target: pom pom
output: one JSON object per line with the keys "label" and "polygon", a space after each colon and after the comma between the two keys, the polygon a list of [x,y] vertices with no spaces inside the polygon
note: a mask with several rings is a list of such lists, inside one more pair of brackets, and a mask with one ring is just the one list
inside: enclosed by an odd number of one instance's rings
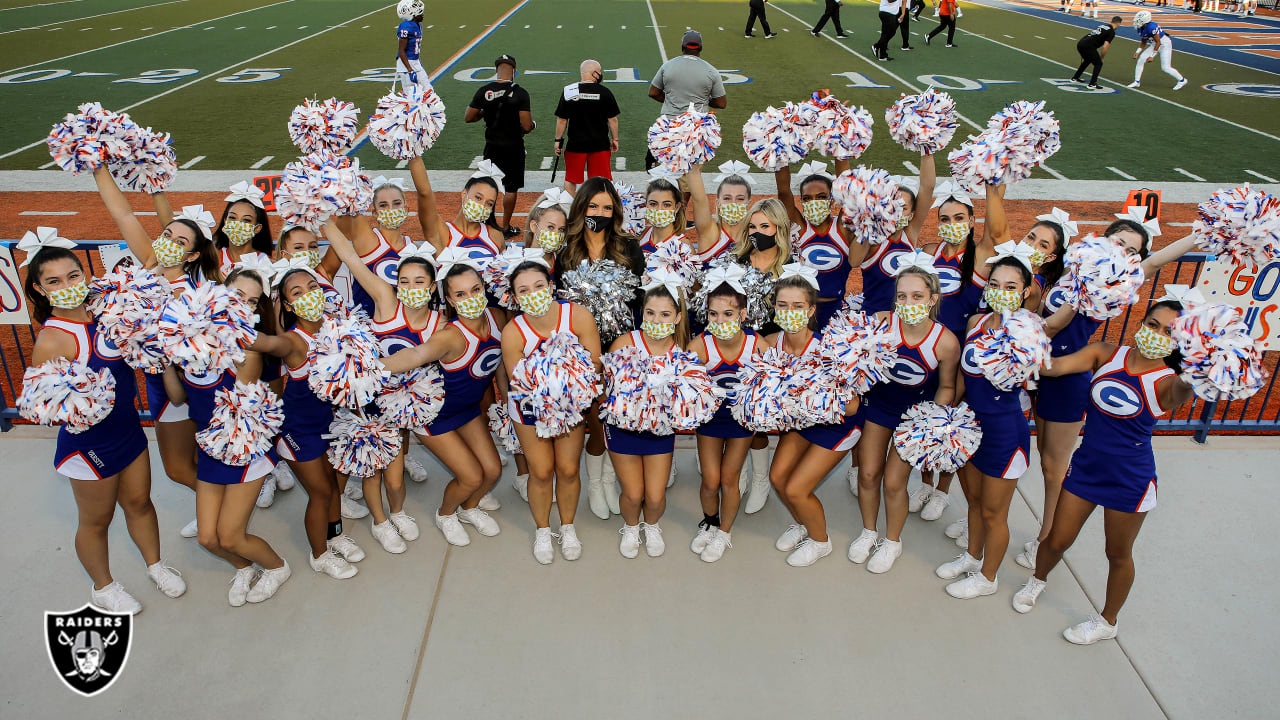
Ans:
{"label": "pom pom", "polygon": [[950,142],[957,128],[955,101],[946,93],[929,88],[918,95],[904,95],[885,111],[885,118],[892,139],[911,152],[935,154]]}
{"label": "pom pom", "polygon": [[366,417],[345,409],[339,409],[331,423],[328,434],[322,437],[331,440],[327,455],[335,471],[354,477],[369,477],[390,465],[400,453],[402,442],[400,428],[388,422],[383,417]]}
{"label": "pom pom", "polygon": [[524,258],[522,248],[511,245],[503,253],[489,259],[484,263],[480,273],[489,294],[496,299],[500,306],[510,310],[519,310],[519,306],[514,295],[511,291],[509,270],[523,262]]}
{"label": "pom pom", "polygon": [[855,106],[846,106],[833,96],[815,94],[803,104],[808,108],[801,112],[813,118],[806,123],[811,129],[813,149],[826,156],[841,160],[858,158],[871,143],[873,118],[868,110]]}
{"label": "pom pom", "polygon": [[774,172],[800,161],[805,157],[816,133],[816,119],[811,116],[799,116],[797,108],[788,102],[783,108],[768,107],[765,111],[754,112],[743,126],[743,148],[747,156],[755,165],[768,172]]}
{"label": "pom pom", "polygon": [[308,377],[309,386],[316,395],[336,405],[358,410],[374,401],[387,383],[389,376],[380,359],[380,344],[366,322],[366,318],[357,312],[341,320],[327,316],[310,347],[309,358],[312,367]]}
{"label": "pom pom", "polygon": [[307,155],[323,150],[339,154],[350,148],[359,132],[359,109],[352,103],[331,98],[325,101],[307,100],[292,111],[288,124],[290,139]]}
{"label": "pom pom", "polygon": [[602,392],[600,378],[594,367],[589,351],[571,333],[557,333],[516,364],[510,379],[510,396],[522,410],[536,418],[535,428],[539,437],[554,438],[564,434],[583,421],[583,413]]}
{"label": "pom pom", "polygon": [[738,373],[739,382],[733,394],[731,409],[734,419],[745,428],[757,432],[776,432],[795,428],[798,413],[797,398],[804,388],[797,380],[795,369],[796,357],[775,348],[770,348],[760,355],[743,360]]}
{"label": "pom pom", "polygon": [[522,447],[515,433],[514,425],[509,416],[505,404],[499,402],[491,405],[487,411],[489,428],[498,441],[500,447],[512,455],[523,454]]}
{"label": "pom pom", "polygon": [[639,281],[631,271],[608,259],[603,259],[592,262],[583,261],[578,268],[561,273],[559,277],[559,298],[584,305],[593,316],[604,346],[634,328],[634,315],[630,306],[635,299]]}
{"label": "pom pom", "polygon": [[165,306],[174,297],[170,287],[149,270],[136,265],[125,265],[92,281],[88,309],[96,318],[99,326],[119,349],[129,366],[153,374],[162,373],[169,361],[157,334],[159,317]]}
{"label": "pom pom", "polygon": [[1198,247],[1209,253],[1229,257],[1235,265],[1263,267],[1280,259],[1280,198],[1246,185],[1227,191],[1219,191],[1199,206],[1197,219],[1192,226]]}
{"label": "pom pom", "polygon": [[630,431],[669,435],[675,432],[692,430],[708,422],[717,410],[724,394],[707,373],[705,365],[693,354],[678,350],[668,354],[653,356],[634,346],[628,346],[602,356],[608,397],[600,405],[600,417],[610,424]]}
{"label": "pom pom", "polygon": [[359,161],[327,152],[318,152],[287,164],[282,174],[281,184],[274,193],[277,207],[286,224],[301,226],[318,233],[326,220],[332,215],[358,215],[366,213],[372,204],[373,190],[371,179],[360,172]]}
{"label": "pom pom", "polygon": [[650,280],[650,274],[660,269],[664,269],[680,278],[686,291],[693,286],[701,269],[701,265],[693,259],[694,247],[678,236],[674,235],[658,244],[655,250],[646,257],[647,268],[643,281],[646,285]]}
{"label": "pom pom", "polygon": [[617,183],[614,188],[618,193],[623,206],[623,231],[637,236],[643,233],[646,226],[645,196],[642,192],[624,183]]}
{"label": "pom pom", "polygon": [[156,328],[156,335],[170,361],[194,375],[205,375],[234,368],[235,364],[244,361],[244,349],[258,338],[255,326],[259,319],[251,306],[243,301],[228,288],[214,283],[204,283],[170,300],[162,310]]}
{"label": "pom pom", "polygon": [[65,424],[67,431],[73,434],[81,433],[100,422],[114,409],[116,382],[110,370],[93,371],[86,364],[64,358],[56,358],[40,365],[27,368],[24,374],[21,394],[17,400],[17,409],[23,418],[42,425]]}
{"label": "pom pom", "polygon": [[876,383],[888,381],[887,372],[897,359],[897,341],[888,322],[876,323],[873,315],[869,317],[860,312],[849,312],[846,317],[832,320],[824,331],[818,347],[818,357],[831,365],[830,370],[842,403],[848,403],[856,395],[865,394]]}
{"label": "pom pom", "polygon": [[1019,309],[1003,316],[1003,324],[999,328],[984,330],[974,342],[976,351],[975,361],[988,381],[1000,390],[1007,391],[1015,390],[1033,377],[1038,378],[1040,367],[1051,367],[1051,343],[1045,331],[1045,321],[1040,315],[1024,309]]}
{"label": "pom pom", "polygon": [[694,164],[704,164],[710,161],[721,143],[720,126],[713,113],[699,113],[691,103],[689,109],[677,116],[660,115],[650,128],[648,134],[648,146],[654,158],[664,167],[681,175],[687,173]]}
{"label": "pom pom", "polygon": [[[771,319],[773,314],[773,290],[776,280],[769,274],[748,266],[744,266],[746,273],[741,282],[747,298],[747,312],[742,324],[757,330]],[[710,289],[703,280],[707,272],[714,268],[738,263],[729,252],[710,260],[705,270],[698,275],[698,289],[690,300],[689,306],[696,312],[700,321],[705,324],[707,317],[707,302]]]}
{"label": "pom pom", "polygon": [[859,294],[846,294],[840,307],[838,308],[833,316],[833,321],[840,320],[838,321],[849,322],[852,314],[862,312],[864,297],[860,292]]}
{"label": "pom pom", "polygon": [[401,428],[414,429],[423,428],[436,418],[444,402],[444,378],[434,362],[391,377],[377,401],[384,420],[389,424]]}
{"label": "pom pom", "polygon": [[898,191],[898,182],[885,170],[865,167],[860,165],[844,172],[833,182],[832,199],[840,208],[845,225],[853,231],[853,237],[861,242],[880,243],[896,232],[898,220],[902,217],[904,210]]}
{"label": "pom pom", "polygon": [[837,367],[814,355],[807,355],[798,359],[795,366],[795,382],[800,390],[796,398],[794,425],[799,428],[815,425],[839,423],[844,420],[848,391],[842,391],[840,378],[837,373]]}
{"label": "pom pom", "polygon": [[981,429],[972,410],[963,401],[957,407],[941,406],[929,400],[910,407],[894,432],[893,439],[896,450],[902,459],[921,471],[954,472],[966,463],[979,446],[982,436]]}
{"label": "pom pom", "polygon": [[1091,234],[1069,246],[1064,259],[1066,270],[1059,283],[1065,293],[1064,300],[1089,318],[1100,321],[1117,316],[1138,300],[1138,291],[1145,279],[1139,256],[1126,253],[1120,244],[1108,238]]}
{"label": "pom pom", "polygon": [[172,147],[169,134],[153,132],[150,128],[138,128],[129,135],[130,144],[126,154],[111,159],[109,166],[111,172],[125,190],[151,194],[163,192],[173,180],[178,169],[175,152]]}
{"label": "pom pom", "polygon": [[1043,112],[1044,102],[1017,101],[992,116],[985,130],[948,154],[952,177],[969,192],[978,193],[983,184],[1013,183],[1029,177],[1035,167],[1057,152],[1061,145],[1059,137],[1059,125],[1052,112]]}
{"label": "pom pom", "polygon": [[432,147],[444,128],[446,121],[445,104],[430,86],[423,88],[411,85],[402,92],[391,92],[380,99],[375,112],[370,118],[367,127],[369,139],[378,150],[390,158],[406,160],[421,156],[424,151]]}
{"label": "pom pom", "polygon": [[1246,399],[1255,394],[1264,384],[1267,374],[1262,365],[1262,353],[1258,343],[1252,338],[1249,327],[1243,320],[1238,309],[1224,304],[1206,304],[1185,308],[1170,328],[1170,334],[1177,342],[1182,355],[1182,368],[1188,381],[1197,395],[1209,401]]}
{"label": "pom pom", "polygon": [[225,464],[240,467],[249,465],[254,459],[266,455],[283,425],[284,415],[282,403],[264,382],[256,382],[249,384],[236,383],[232,388],[219,389],[215,395],[215,407],[208,426],[196,434],[195,438],[200,448],[211,457]]}
{"label": "pom pom", "polygon": [[46,141],[51,157],[59,167],[74,174],[93,170],[111,159],[127,157],[134,142],[132,137],[138,130],[137,126],[127,115],[106,110],[97,101],[80,105],[76,114],[67,114],[63,122],[54,125]]}

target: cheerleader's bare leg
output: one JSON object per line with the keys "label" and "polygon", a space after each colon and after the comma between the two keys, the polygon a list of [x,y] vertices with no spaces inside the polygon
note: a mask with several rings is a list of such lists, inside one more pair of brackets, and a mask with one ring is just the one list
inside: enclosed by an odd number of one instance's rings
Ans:
{"label": "cheerleader's bare leg", "polygon": [[487,419],[481,414],[450,434],[460,436],[465,446],[480,465],[482,470],[480,486],[462,502],[462,508],[471,509],[476,508],[484,495],[492,491],[500,479],[502,471],[501,459],[488,428]]}
{"label": "cheerleader's bare leg", "polygon": [[466,441],[456,432],[451,432],[436,436],[419,435],[419,441],[447,467],[454,477],[445,487],[440,507],[437,514],[442,517],[453,515],[462,504],[482,486],[484,478],[484,468],[468,447]]}
{"label": "cheerleader's bare leg", "polygon": [[327,529],[330,522],[336,522],[340,516],[339,493],[337,476],[327,457],[323,455],[313,460],[305,462],[289,461],[290,467],[308,495],[308,500],[304,517],[304,524],[312,555],[317,558],[327,551]]}
{"label": "cheerleader's bare leg", "polygon": [[[627,526],[636,526],[640,519],[642,505],[645,504],[647,487],[646,478],[646,461],[649,457],[621,454],[610,451],[610,457],[621,486],[620,504],[621,514]],[[646,507],[646,522],[648,522],[648,508]],[[662,483],[665,490],[665,477]]]}
{"label": "cheerleader's bare leg", "polygon": [[703,481],[700,490],[700,497],[704,515],[720,515],[720,529],[726,533],[730,532],[741,502],[741,494],[738,483],[738,478],[754,437],[724,439],[697,435],[698,454],[703,476]]}
{"label": "cheerleader's bare leg", "polygon": [[883,479],[886,520],[885,539],[894,542],[901,542],[901,534],[908,516],[908,499],[907,488],[912,466],[904,461],[895,450],[888,453]]}
{"label": "cheerleader's bare leg", "polygon": [[527,490],[530,510],[537,528],[548,528],[555,477],[555,450],[552,440],[539,437],[534,426],[526,425],[516,421],[513,416],[513,426],[523,449],[529,477]]}
{"label": "cheerleader's bare leg", "polygon": [[196,467],[197,447],[195,439],[196,427],[194,422],[189,419],[171,422],[156,422],[154,427],[163,467],[167,476],[174,482],[196,491]]}
{"label": "cheerleader's bare leg", "polygon": [[881,497],[881,487],[885,471],[886,455],[893,430],[871,422],[864,422],[862,435],[858,442],[859,461],[858,498],[864,529],[875,531],[877,527]]}
{"label": "cheerleader's bare leg", "polygon": [[204,546],[227,560],[238,569],[246,567],[251,563],[256,563],[265,569],[276,569],[285,564],[283,560],[262,537],[247,533],[249,520],[256,506],[257,495],[265,478],[251,482],[233,485],[218,485],[207,483],[200,483],[197,488],[198,507],[202,502],[207,505],[216,500],[216,508],[208,519],[214,527],[215,542],[219,550],[215,551],[205,542],[203,524],[201,523],[201,541]]}
{"label": "cheerleader's bare leg", "polygon": [[558,511],[562,525],[572,525],[574,521],[581,491],[580,472],[581,457],[585,439],[585,426],[580,424],[568,433],[554,439],[554,464],[555,468],[554,491],[558,507]]}
{"label": "cheerleader's bare leg", "polygon": [[1042,473],[1044,484],[1044,502],[1040,531],[1036,539],[1043,542],[1051,531],[1059,496],[1070,462],[1071,456],[1079,439],[1083,422],[1069,423],[1052,422],[1036,417],[1037,429],[1037,446],[1040,454]]}
{"label": "cheerleader's bare leg", "polygon": [[407,438],[402,444],[401,451],[392,463],[372,476],[361,479],[365,501],[376,524],[386,522],[388,518],[383,506],[382,500],[384,488],[390,513],[402,512],[406,495],[406,489],[404,484],[405,464],[408,448]]}
{"label": "cheerleader's bare leg", "polygon": [[144,452],[117,475],[116,501],[125,515],[126,525],[132,540],[138,548],[148,566],[160,561],[160,546],[157,514],[150,497],[151,485],[151,475],[148,452]]}
{"label": "cheerleader's bare leg", "polygon": [[795,509],[798,519],[808,531],[809,537],[820,543],[829,542],[824,508],[813,492],[831,470],[835,468],[847,455],[849,451],[833,451],[811,443],[802,456],[786,486],[786,496],[789,502]]}
{"label": "cheerleader's bare leg", "polygon": [[[1017,486],[1017,479],[1004,479],[984,475],[981,480],[982,484],[980,503],[980,512],[983,537],[982,552],[982,574],[988,580],[995,580],[998,569],[1003,560],[1009,544],[1008,513],[1012,498]],[[973,545],[973,530],[971,521],[970,532],[970,554],[977,558],[972,552]]]}
{"label": "cheerleader's bare leg", "polygon": [[775,450],[770,470],[770,481],[778,497],[786,507],[794,520],[800,524],[800,520],[793,505],[787,497],[786,488],[788,481],[792,476],[805,451],[811,444],[797,432],[793,431],[782,434]]}
{"label": "cheerleader's bare leg", "polygon": [[643,509],[644,521],[650,525],[657,525],[665,512],[666,502],[667,481],[670,474],[673,457],[672,453],[665,453],[660,455],[642,456],[643,470]]}

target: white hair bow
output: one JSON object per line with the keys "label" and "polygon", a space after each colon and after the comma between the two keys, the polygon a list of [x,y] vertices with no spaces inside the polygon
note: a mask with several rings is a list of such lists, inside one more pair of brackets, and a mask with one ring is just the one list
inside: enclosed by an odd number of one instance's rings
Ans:
{"label": "white hair bow", "polygon": [[919,179],[915,177],[900,176],[896,175],[891,177],[891,180],[901,187],[908,190],[914,194],[918,194],[919,190]]}
{"label": "white hair bow", "polygon": [[318,279],[322,278],[317,271],[309,265],[305,255],[297,255],[275,261],[272,265],[272,270],[274,274],[273,282],[282,282],[285,276],[295,270],[303,270],[309,273]]}
{"label": "white hair bow", "polygon": [[545,252],[540,248],[528,248],[512,245],[505,250],[499,258],[505,265],[504,273],[509,275],[516,267],[526,262],[535,262],[550,270],[550,265],[545,256]]}
{"label": "white hair bow", "polygon": [[405,247],[398,252],[399,258],[397,262],[397,268],[405,261],[411,258],[419,258],[425,260],[434,267],[437,261],[436,260],[434,248],[429,242],[425,241],[416,246],[411,242],[406,242]]}
{"label": "white hair bow", "polygon": [[77,246],[73,241],[60,237],[56,228],[40,226],[34,232],[28,231],[18,243],[16,248],[27,253],[26,258],[18,267],[23,267],[29,264],[34,258],[37,252],[48,247],[56,247],[68,249],[73,249]]}
{"label": "white hair bow", "polygon": [[488,177],[497,182],[501,181],[506,174],[501,170],[491,160],[485,159],[478,162],[477,169],[470,177],[475,178]]}
{"label": "white hair bow", "polygon": [[574,197],[575,196],[560,188],[548,188],[539,199],[535,206],[538,208],[549,208],[555,206],[560,207],[567,217],[569,213]]}
{"label": "white hair bow", "polygon": [[1036,216],[1036,220],[1054,223],[1061,227],[1064,235],[1064,242],[1069,242],[1071,238],[1079,234],[1077,223],[1071,220],[1069,214],[1057,207],[1053,207],[1051,213]]}
{"label": "white hair bow", "polygon": [[385,186],[394,186],[403,192],[407,190],[406,181],[402,178],[389,178],[385,176],[379,175],[372,180],[372,187],[376,190]]}
{"label": "white hair bow", "polygon": [[675,184],[683,175],[660,164],[646,171],[652,180],[666,180]]}
{"label": "white hair bow", "polygon": [[1115,218],[1131,221],[1141,226],[1147,232],[1148,236],[1147,245],[1153,239],[1161,234],[1159,223],[1157,219],[1146,220],[1146,206],[1127,206],[1124,214],[1115,214]]}
{"label": "white hair bow", "polygon": [[1176,284],[1165,284],[1164,289],[1165,295],[1158,300],[1158,302],[1169,301],[1175,301],[1180,303],[1186,308],[1205,303],[1206,299],[1200,291],[1196,288],[1188,285]]}
{"label": "white hair bow", "polygon": [[465,249],[454,247],[445,247],[434,259],[437,267],[436,276],[441,279],[448,275],[451,269],[458,265],[462,265],[473,268],[478,272],[482,271],[483,267],[477,259],[472,257]]}
{"label": "white hair bow", "polygon": [[897,265],[894,275],[899,275],[909,267],[913,267],[922,270],[927,273],[937,276],[939,274],[934,264],[934,256],[927,252],[921,251],[917,251],[913,253],[900,255],[896,261]]}
{"label": "white hair bow", "polygon": [[652,290],[658,287],[664,287],[673,298],[680,302],[684,286],[684,282],[681,276],[664,267],[658,267],[647,273],[647,282],[642,285],[642,289],[646,291]]}
{"label": "white hair bow", "polygon": [[750,166],[741,161],[728,161],[718,166],[719,174],[713,179],[718,183],[722,182],[730,177],[735,176],[739,177],[747,181],[752,186],[756,185],[756,180],[750,173]]}
{"label": "white hair bow", "polygon": [[931,208],[937,208],[949,200],[953,199],[972,208],[973,201],[970,195],[960,186],[958,182],[951,178],[945,178],[936,185],[933,194],[934,199]]}
{"label": "white hair bow", "polygon": [[267,255],[259,252],[255,252],[241,256],[240,260],[235,264],[235,268],[256,273],[260,276],[265,287],[270,288],[276,272],[276,266]]}
{"label": "white hair bow", "polygon": [[1033,246],[1024,242],[1017,242],[1017,243],[1010,241],[997,245],[994,249],[997,254],[987,261],[990,265],[1008,257],[1013,257],[1026,267],[1029,271],[1033,271],[1033,265],[1031,257],[1035,249]]}
{"label": "white hair bow", "polygon": [[779,279],[785,279],[789,277],[799,277],[811,285],[816,289],[819,288],[818,271],[817,269],[802,262],[796,262],[782,265],[782,271]]}
{"label": "white hair bow", "polygon": [[826,171],[827,165],[825,162],[811,161],[802,165],[797,174],[801,179],[801,183],[806,178],[812,175],[817,175],[828,178],[833,177]]}
{"label": "white hair bow", "polygon": [[703,285],[710,291],[722,284],[727,284],[740,293],[746,295],[743,280],[746,274],[746,270],[740,264],[732,263],[727,265],[711,268],[703,279]]}
{"label": "white hair bow", "polygon": [[173,218],[176,220],[182,219],[195,223],[200,229],[206,240],[211,240],[215,221],[213,215],[205,209],[203,205],[193,205],[189,206],[184,206],[181,211]]}
{"label": "white hair bow", "polygon": [[263,199],[265,195],[264,191],[247,181],[241,181],[229,187],[230,193],[224,200],[229,203],[240,201],[246,201],[259,208],[265,209],[264,203]]}

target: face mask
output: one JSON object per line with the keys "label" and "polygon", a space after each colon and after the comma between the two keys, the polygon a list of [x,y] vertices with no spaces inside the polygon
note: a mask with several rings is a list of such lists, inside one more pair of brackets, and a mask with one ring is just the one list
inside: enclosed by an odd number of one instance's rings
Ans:
{"label": "face mask", "polygon": [[557,252],[564,246],[565,240],[565,236],[562,231],[542,230],[538,234],[537,239],[538,245],[545,251],[553,253]]}
{"label": "face mask", "polygon": [[1029,259],[1033,266],[1039,266],[1044,264],[1048,259],[1048,253],[1036,247],[1031,253]]}
{"label": "face mask", "polygon": [[798,333],[807,327],[809,319],[808,315],[805,311],[796,309],[776,310],[774,320],[785,332],[792,334]]}
{"label": "face mask", "polygon": [[967,239],[969,231],[969,224],[965,222],[949,223],[941,224],[938,229],[939,236],[945,241],[951,244],[959,244],[963,242]]}
{"label": "face mask", "polygon": [[654,340],[662,340],[671,336],[675,331],[676,323],[666,323],[644,320],[641,325],[642,332],[650,338]]}
{"label": "face mask", "polygon": [[474,319],[480,317],[485,311],[488,302],[487,298],[482,292],[470,297],[456,302],[455,308],[460,316],[469,319]]}
{"label": "face mask", "polygon": [[89,290],[87,283],[82,282],[74,285],[64,287],[46,293],[50,303],[53,307],[63,309],[73,309],[79,307],[87,297]]}
{"label": "face mask", "polygon": [[323,289],[315,288],[294,299],[291,303],[295,314],[300,318],[312,322],[319,321],[323,316],[325,304]]}
{"label": "face mask", "polygon": [[736,225],[740,223],[745,219],[748,210],[746,203],[727,203],[719,206],[718,212],[721,219],[726,223],[730,225]]}
{"label": "face mask", "polygon": [[165,235],[152,242],[153,251],[160,267],[170,268],[180,266],[187,252],[180,244]]}
{"label": "face mask", "polygon": [[376,216],[379,224],[392,230],[397,229],[405,222],[408,214],[406,208],[390,208],[377,210]]}
{"label": "face mask", "polygon": [[318,250],[307,250],[305,251],[299,251],[291,253],[291,257],[302,257],[306,258],[307,264],[308,267],[313,269],[319,265],[321,261],[321,257]]}
{"label": "face mask", "polygon": [[1135,336],[1135,344],[1141,355],[1148,359],[1163,359],[1172,353],[1175,343],[1173,339],[1155,331],[1144,324],[1137,332]]}
{"label": "face mask", "polygon": [[900,217],[896,223],[896,229],[901,230],[907,228],[911,222],[911,217],[904,216]]}
{"label": "face mask", "polygon": [[776,246],[776,236],[767,234],[760,232],[750,233],[750,239],[753,247],[758,251],[766,251]]}
{"label": "face mask", "polygon": [[430,299],[431,293],[426,287],[409,287],[398,287],[396,293],[397,299],[403,304],[414,309],[418,309],[426,306]]}
{"label": "face mask", "polygon": [[991,309],[997,312],[1011,312],[1018,309],[1022,302],[1022,296],[1019,291],[1002,289],[991,286],[984,288],[983,298]]}
{"label": "face mask", "polygon": [[255,233],[253,224],[242,221],[226,221],[223,226],[223,231],[233,245],[238,246],[242,246],[249,242],[253,237]]}
{"label": "face mask", "polygon": [[589,216],[584,217],[585,225],[590,232],[602,232],[608,225],[612,223],[612,216]]}
{"label": "face mask", "polygon": [[658,228],[668,226],[674,221],[675,215],[675,211],[671,209],[667,209],[651,207],[646,209],[646,218],[648,223],[653,227]]}
{"label": "face mask", "polygon": [[896,303],[894,308],[897,315],[904,323],[914,326],[924,321],[929,316],[929,306],[922,304],[914,304]]}
{"label": "face mask", "polygon": [[464,217],[470,222],[481,223],[485,221],[489,218],[491,211],[488,207],[472,199],[468,199],[464,204],[462,209]]}
{"label": "face mask", "polygon": [[816,199],[808,201],[802,203],[802,214],[809,223],[813,225],[819,225],[827,220],[830,217],[831,199]]}
{"label": "face mask", "polygon": [[552,293],[550,287],[545,287],[540,289],[519,297],[516,299],[521,310],[527,314],[535,316],[540,316],[546,313],[552,305]]}
{"label": "face mask", "polygon": [[733,320],[728,321],[718,322],[708,324],[706,330],[716,338],[722,340],[728,340],[734,337],[739,333],[740,327],[739,321]]}

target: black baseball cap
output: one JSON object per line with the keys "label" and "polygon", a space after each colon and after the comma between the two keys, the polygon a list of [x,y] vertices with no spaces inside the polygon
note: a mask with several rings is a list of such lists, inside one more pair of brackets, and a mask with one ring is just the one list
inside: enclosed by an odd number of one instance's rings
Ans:
{"label": "black baseball cap", "polygon": [[689,30],[683,35],[682,42],[682,47],[687,48],[698,49],[702,49],[702,36],[697,30]]}
{"label": "black baseball cap", "polygon": [[514,57],[508,54],[503,54],[494,61],[495,68],[502,64],[509,64],[514,69],[518,66]]}

